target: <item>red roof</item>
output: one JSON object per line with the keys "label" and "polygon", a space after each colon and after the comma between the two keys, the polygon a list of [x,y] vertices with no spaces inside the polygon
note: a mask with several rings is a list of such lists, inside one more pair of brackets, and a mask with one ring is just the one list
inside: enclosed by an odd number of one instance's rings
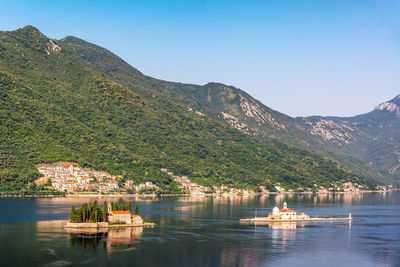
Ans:
{"label": "red roof", "polygon": [[293,209],[289,208],[287,209],[281,209],[278,211],[283,212],[295,212]]}
{"label": "red roof", "polygon": [[131,212],[129,211],[112,211],[112,214],[131,214]]}

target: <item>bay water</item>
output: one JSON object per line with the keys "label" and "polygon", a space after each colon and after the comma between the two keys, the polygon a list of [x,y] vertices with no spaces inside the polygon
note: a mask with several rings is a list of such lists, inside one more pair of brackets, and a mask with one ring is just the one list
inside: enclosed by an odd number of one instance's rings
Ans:
{"label": "bay water", "polygon": [[[140,214],[146,222],[154,222],[158,226],[151,228],[128,228],[96,232],[68,231],[63,228],[64,220],[68,219],[71,205],[79,206],[83,203],[97,200],[100,205],[105,201],[118,201],[120,197],[36,198],[0,198],[0,266],[212,266],[393,266],[400,265],[400,191],[383,193],[296,195],[268,195],[248,197],[232,196],[221,197],[201,196],[196,197],[126,198],[122,199],[139,205]],[[353,221],[283,223],[279,224],[241,224],[238,219],[259,216],[266,216],[276,206],[280,206],[286,201],[289,208],[314,216],[329,217],[347,217],[351,212]]]}

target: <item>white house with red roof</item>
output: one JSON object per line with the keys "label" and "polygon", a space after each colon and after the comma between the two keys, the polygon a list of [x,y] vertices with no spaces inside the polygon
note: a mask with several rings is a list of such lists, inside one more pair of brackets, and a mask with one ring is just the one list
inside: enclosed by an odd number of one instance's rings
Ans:
{"label": "white house with red roof", "polygon": [[87,176],[87,173],[81,168],[76,168],[74,169],[73,169],[72,173],[77,176]]}
{"label": "white house with red roof", "polygon": [[126,189],[127,188],[131,188],[133,184],[133,180],[127,180],[125,184]]}
{"label": "white house with red roof", "polygon": [[72,173],[73,173],[74,169],[73,165],[69,164],[64,167],[64,168],[67,172]]}
{"label": "white house with red roof", "polygon": [[108,203],[107,210],[108,220],[110,223],[119,224],[143,224],[143,219],[138,215],[132,215],[130,211],[112,211],[112,208],[110,203]]}
{"label": "white house with red roof", "polygon": [[73,189],[77,187],[77,184],[76,183],[66,182],[68,183],[63,183],[62,186],[63,189]]}
{"label": "white house with red roof", "polygon": [[109,182],[108,185],[108,189],[110,190],[114,190],[119,188],[118,183],[114,182]]}

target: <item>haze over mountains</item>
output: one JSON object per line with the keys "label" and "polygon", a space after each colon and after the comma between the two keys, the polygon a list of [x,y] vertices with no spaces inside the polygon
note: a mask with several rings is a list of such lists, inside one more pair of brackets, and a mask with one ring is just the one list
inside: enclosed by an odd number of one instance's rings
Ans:
{"label": "haze over mountains", "polygon": [[146,76],[107,50],[74,37],[67,37],[61,40],[50,40],[31,25],[11,32],[0,32],[0,83],[1,101],[0,126],[2,133],[0,142],[1,190],[21,188],[38,176],[33,164],[63,160],[77,161],[83,166],[94,167],[138,181],[145,179],[152,180],[170,193],[178,188],[170,178],[161,172],[160,168],[167,168],[179,175],[186,175],[198,183],[206,185],[227,185],[252,188],[265,184],[271,188],[273,183],[279,182],[286,186],[310,186],[316,182],[327,185],[339,181],[365,182],[364,178],[386,182],[390,179],[400,180],[399,154],[399,97],[381,105],[370,113],[350,118],[315,117],[293,118],[270,109],[240,89],[216,83],[210,83],[203,86],[163,81]]}

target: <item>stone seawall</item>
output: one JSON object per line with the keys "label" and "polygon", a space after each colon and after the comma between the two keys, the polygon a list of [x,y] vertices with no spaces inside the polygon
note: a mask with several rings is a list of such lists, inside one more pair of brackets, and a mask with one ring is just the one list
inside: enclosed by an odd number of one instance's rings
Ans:
{"label": "stone seawall", "polygon": [[146,222],[135,224],[118,224],[110,225],[106,222],[92,223],[75,223],[67,222],[64,226],[64,228],[71,229],[87,229],[89,228],[94,230],[102,228],[115,228],[134,227],[153,227],[157,225],[154,223],[144,223]]}
{"label": "stone seawall", "polygon": [[314,217],[303,219],[291,219],[277,220],[273,220],[267,217],[258,217],[256,218],[252,218],[240,219],[240,222],[295,222],[314,221],[352,221],[352,219],[351,217],[343,218],[312,218]]}
{"label": "stone seawall", "polygon": [[107,222],[89,223],[75,223],[67,222],[67,224],[63,227],[68,228],[104,228],[108,227],[108,223]]}

